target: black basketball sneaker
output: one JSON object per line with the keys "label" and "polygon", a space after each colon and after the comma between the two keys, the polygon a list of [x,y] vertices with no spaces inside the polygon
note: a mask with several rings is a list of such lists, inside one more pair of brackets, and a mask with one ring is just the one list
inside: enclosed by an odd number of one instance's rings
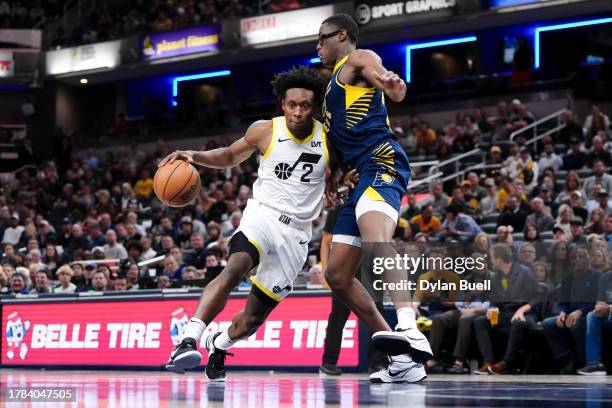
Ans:
{"label": "black basketball sneaker", "polygon": [[209,353],[208,356],[208,362],[206,366],[205,373],[206,377],[211,381],[221,382],[225,380],[226,373],[224,368],[225,358],[228,356],[233,356],[233,354],[228,352],[225,350],[217,349],[214,345],[214,340],[222,333],[218,333],[209,336],[206,340],[206,347]]}
{"label": "black basketball sneaker", "polygon": [[186,370],[194,368],[200,365],[202,358],[202,354],[197,349],[196,343],[195,339],[189,337],[182,340],[171,353],[170,358],[165,367],[170,371],[180,374],[184,374]]}

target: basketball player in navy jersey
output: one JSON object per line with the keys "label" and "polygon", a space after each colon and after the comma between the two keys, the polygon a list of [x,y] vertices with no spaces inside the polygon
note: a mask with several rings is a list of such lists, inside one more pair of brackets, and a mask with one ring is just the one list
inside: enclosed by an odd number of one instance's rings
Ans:
{"label": "basketball player in navy jersey", "polygon": [[[356,22],[349,15],[339,14],[326,19],[320,26],[317,51],[322,63],[334,70],[326,92],[323,110],[324,126],[330,143],[336,150],[340,166],[349,166],[358,170],[360,180],[345,205],[341,208],[333,235],[326,278],[332,290],[374,331],[373,342],[380,350],[392,356],[389,368],[372,374],[370,378],[372,382],[416,382],[426,377],[423,363],[432,357],[431,348],[426,338],[416,327],[415,316],[409,292],[390,292],[397,310],[398,324],[394,332],[378,311],[371,297],[353,273],[360,259],[362,243],[379,243],[373,246],[377,256],[395,257],[392,247],[380,243],[391,243],[396,226],[402,197],[406,192],[411,173],[408,158],[390,130],[384,95],[398,103],[405,98],[406,85],[400,77],[383,66],[380,57],[372,51],[356,48],[359,30]],[[396,280],[400,271],[387,271],[387,281],[392,274]]]}
{"label": "basketball player in navy jersey", "polygon": [[327,146],[322,124],[313,118],[322,98],[325,85],[318,72],[312,69],[300,68],[277,75],[272,83],[275,95],[281,100],[284,116],[254,122],[244,136],[228,147],[206,151],[177,151],[164,158],[158,166],[174,160],[187,160],[192,163],[211,168],[230,168],[240,164],[256,152],[261,153],[258,177],[253,187],[253,198],[249,200],[239,227],[230,240],[229,256],[227,264],[221,273],[204,289],[193,317],[186,326],[180,342],[172,352],[166,368],[174,372],[181,373],[200,364],[202,357],[196,346],[206,327],[224,308],[230,293],[250,270],[257,267],[257,274],[251,278],[253,285],[244,309],[235,316],[229,328],[207,337],[205,344],[209,355],[205,373],[208,379],[215,381],[225,381],[224,361],[230,348],[239,340],[254,334],[270,313],[292,289],[294,280],[306,261],[312,230],[312,221],[319,216],[322,206],[327,165],[329,161]]}

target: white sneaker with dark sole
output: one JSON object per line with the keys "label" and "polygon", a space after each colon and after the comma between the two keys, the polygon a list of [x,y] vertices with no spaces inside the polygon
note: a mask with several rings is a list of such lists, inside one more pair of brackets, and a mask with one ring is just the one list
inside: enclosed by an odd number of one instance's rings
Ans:
{"label": "white sneaker with dark sole", "polygon": [[370,381],[373,383],[417,383],[425,379],[427,375],[423,364],[413,361],[411,357],[407,355],[390,357],[391,362],[388,367],[370,375]]}
{"label": "white sneaker with dark sole", "polygon": [[578,374],[586,376],[606,376],[607,372],[606,367],[602,364],[593,364],[591,365],[587,365],[584,367],[578,370],[577,371]]}
{"label": "white sneaker with dark sole", "polygon": [[170,358],[165,367],[170,371],[180,374],[184,374],[188,370],[200,366],[202,359],[202,354],[197,349],[195,339],[187,338],[182,341],[171,353]]}
{"label": "white sneaker with dark sole", "polygon": [[424,363],[434,357],[430,345],[425,335],[415,328],[411,329],[392,331],[380,331],[373,334],[372,339],[373,345],[386,354],[394,356],[406,354],[409,354],[415,362]]}

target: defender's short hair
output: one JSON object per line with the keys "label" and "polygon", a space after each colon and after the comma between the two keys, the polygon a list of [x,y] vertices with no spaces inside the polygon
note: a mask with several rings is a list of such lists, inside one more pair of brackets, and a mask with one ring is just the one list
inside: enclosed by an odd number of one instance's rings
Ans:
{"label": "defender's short hair", "polygon": [[352,43],[356,44],[358,40],[359,34],[359,27],[353,17],[347,14],[343,13],[339,13],[330,17],[323,21],[323,24],[329,24],[346,31],[348,36]]}

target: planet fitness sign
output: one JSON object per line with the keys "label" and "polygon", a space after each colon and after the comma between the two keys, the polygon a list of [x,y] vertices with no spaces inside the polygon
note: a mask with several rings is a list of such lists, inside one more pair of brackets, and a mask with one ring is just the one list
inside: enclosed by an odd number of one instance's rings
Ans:
{"label": "planet fitness sign", "polygon": [[[179,342],[185,328],[197,304],[195,299],[183,300],[149,300],[106,302],[78,302],[51,304],[4,304],[2,310],[2,351],[0,363],[13,365],[154,366],[160,366],[166,363],[171,350]],[[231,351],[236,355],[227,360],[227,365],[246,366],[320,366],[331,300],[329,296],[291,297],[284,300],[271,314],[268,320],[254,335],[237,343]],[[345,366],[358,366],[358,326],[356,317],[351,315],[344,329],[339,364]],[[204,349],[204,343],[206,336],[230,326],[232,317],[245,306],[245,298],[231,298],[223,312],[206,329],[200,343],[200,350]]]}
{"label": "planet fitness sign", "polygon": [[208,25],[176,31],[153,33],[143,37],[141,41],[142,53],[144,59],[153,60],[170,57],[189,54],[211,52],[218,51],[220,40],[219,36],[220,30],[220,25]]}

